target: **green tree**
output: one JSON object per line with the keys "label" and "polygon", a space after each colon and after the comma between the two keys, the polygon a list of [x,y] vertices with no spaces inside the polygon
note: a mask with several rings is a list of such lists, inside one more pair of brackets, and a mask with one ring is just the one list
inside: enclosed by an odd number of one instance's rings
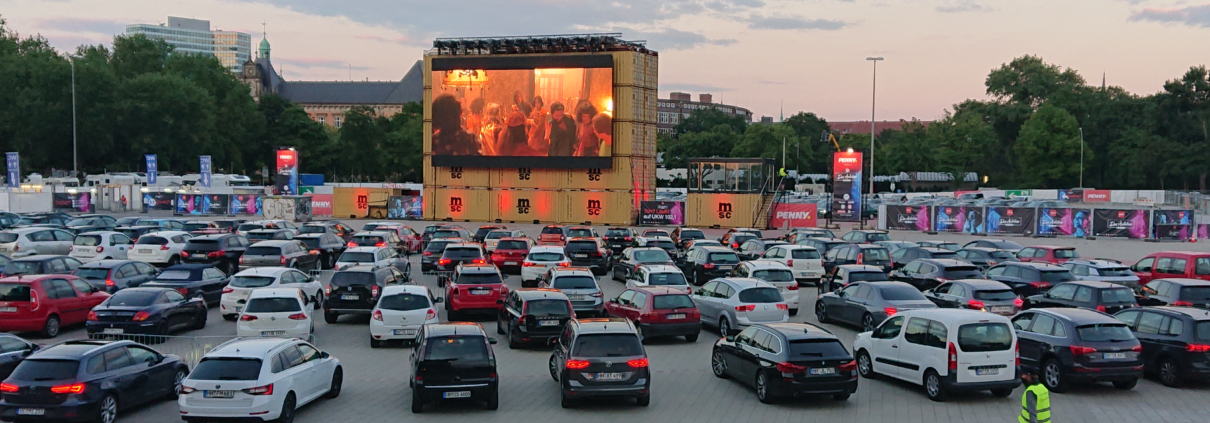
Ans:
{"label": "green tree", "polygon": [[293,142],[275,145],[269,144],[263,134],[265,123],[263,115],[257,113],[257,106],[250,96],[248,87],[242,83],[213,56],[171,54],[165,64],[165,72],[178,75],[190,81],[196,86],[206,91],[213,100],[215,117],[215,132],[213,139],[212,159],[218,165],[229,164],[234,168],[225,171],[235,173],[247,173],[275,163],[274,153],[276,147],[293,146]]}
{"label": "green tree", "polygon": [[674,129],[674,136],[679,136],[679,134],[690,132],[704,132],[712,129],[719,125],[725,125],[730,126],[733,132],[741,134],[748,125],[742,116],[725,114],[720,110],[713,108],[696,110],[690,114],[690,116],[679,121]]}
{"label": "green tree", "polygon": [[[1079,174],[1080,144],[1078,123],[1074,117],[1064,109],[1044,103],[1023,126],[1014,150],[1019,160],[1022,181],[1026,181],[1030,185],[1045,188],[1074,186]],[[1093,152],[1086,150],[1085,157],[1091,157]]]}
{"label": "green tree", "polygon": [[778,124],[770,125],[752,125],[748,127],[738,142],[732,149],[730,156],[744,158],[775,158],[778,167],[784,166],[788,170],[807,168],[811,156],[807,156],[805,161],[800,157],[796,159],[795,147],[802,141],[789,125]]}
{"label": "green tree", "polygon": [[146,73],[162,73],[169,58],[175,48],[162,40],[152,40],[141,34],[128,36],[120,35],[114,37],[111,65],[118,77],[124,79],[133,78]]}
{"label": "green tree", "polygon": [[960,186],[966,173],[984,168],[988,158],[985,154],[997,140],[996,135],[991,125],[983,121],[981,116],[969,113],[960,115],[947,115],[944,119],[933,123],[928,130],[929,138],[932,138],[938,154],[937,169],[943,172],[947,172],[954,176],[954,188]]}
{"label": "green tree", "polygon": [[681,134],[678,138],[664,137],[657,138],[658,148],[663,155],[664,165],[669,168],[683,168],[687,166],[687,159],[695,157],[730,157],[732,151],[742,134],[736,132],[732,126],[724,124],[719,124],[708,131],[698,132],[688,132]]}
{"label": "green tree", "polygon": [[344,114],[344,122],[339,131],[341,148],[348,153],[344,155],[346,159],[345,164],[354,170],[354,175],[367,177],[371,179],[384,175],[384,158],[380,149],[387,143],[387,130],[376,121],[376,113],[372,108],[365,106],[356,106]]}
{"label": "green tree", "polygon": [[423,182],[423,108],[421,104],[413,102],[404,105],[401,112],[391,117],[389,123],[387,140],[383,149],[385,154],[388,177],[393,180],[400,181],[414,181]]}
{"label": "green tree", "polygon": [[884,131],[876,141],[877,147],[875,151],[876,165],[875,173],[879,175],[895,175],[901,172],[937,171],[938,151],[933,139],[929,135],[929,130],[918,119],[904,124],[901,130],[893,131]]}
{"label": "green tree", "polygon": [[[326,173],[336,166],[342,155],[338,144],[327,132],[323,124],[311,120],[303,108],[277,95],[271,94],[260,97],[256,112],[264,118],[265,128],[260,146],[296,146],[298,150],[300,168],[315,173]],[[260,170],[253,170],[253,174]],[[257,151],[255,148],[248,151]],[[346,166],[345,171],[349,170]]]}
{"label": "green tree", "polygon": [[202,89],[181,76],[152,73],[146,73],[124,82],[118,89],[117,119],[115,123],[116,139],[121,140],[109,157],[110,163],[121,169],[136,169],[142,162],[143,154],[153,152],[159,155],[159,161],[166,168],[182,172],[196,172],[198,160],[196,156],[210,154],[213,150],[213,136],[215,132],[214,109],[212,98]]}

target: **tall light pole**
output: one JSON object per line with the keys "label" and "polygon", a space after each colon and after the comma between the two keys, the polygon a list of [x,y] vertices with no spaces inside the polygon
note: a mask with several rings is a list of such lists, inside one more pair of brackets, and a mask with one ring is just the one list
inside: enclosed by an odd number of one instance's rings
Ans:
{"label": "tall light pole", "polygon": [[73,139],[73,177],[79,177],[78,168],[77,142],[76,105],[76,95],[75,72],[74,61],[75,63],[76,56],[69,56],[71,67],[72,97],[72,117]]}
{"label": "tall light pole", "polygon": [[1083,182],[1082,184],[1084,169],[1084,134],[1081,126],[1079,130],[1081,146],[1080,159],[1080,166],[1079,187],[1083,189]]}
{"label": "tall light pole", "polygon": [[876,70],[878,61],[884,60],[884,57],[867,57],[866,60],[873,62],[873,76],[872,95],[871,118],[871,144],[869,161],[870,163],[869,189],[870,197],[873,198],[874,192],[874,157],[875,127],[876,97]]}

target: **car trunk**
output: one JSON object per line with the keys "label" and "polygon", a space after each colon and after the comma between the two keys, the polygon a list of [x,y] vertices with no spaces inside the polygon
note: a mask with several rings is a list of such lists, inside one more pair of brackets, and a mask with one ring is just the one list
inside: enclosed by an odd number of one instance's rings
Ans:
{"label": "car trunk", "polygon": [[108,306],[103,309],[94,310],[98,322],[128,322],[133,321],[133,317],[140,311],[147,307],[142,306],[120,307],[108,307]]}
{"label": "car trunk", "polygon": [[377,309],[381,314],[383,324],[387,326],[416,326],[423,325],[428,319],[429,312],[436,314],[428,299],[421,295],[409,294],[395,294],[381,298]]}
{"label": "car trunk", "polygon": [[700,313],[688,295],[670,294],[666,295],[657,295],[652,298],[652,313],[648,314],[643,314],[639,316],[639,322],[649,324],[672,324],[694,322],[700,320]]}
{"label": "car trunk", "polygon": [[[242,323],[246,324],[248,328],[261,332],[261,336],[273,336],[277,335],[274,331],[293,329],[297,327],[300,321],[306,319],[291,319],[290,316],[297,315],[306,315],[299,307],[293,307],[293,309],[285,308],[274,308],[282,311],[245,311],[244,315],[241,319],[248,316],[255,316],[256,320],[244,321]],[[278,302],[296,301],[292,298],[258,298],[251,301],[259,302],[265,300],[274,300]],[[255,304],[250,303],[249,306],[255,306]]]}
{"label": "car trunk", "polygon": [[13,319],[28,318],[34,317],[32,311],[37,293],[32,291],[31,283],[0,283],[0,318],[9,318]]}
{"label": "car trunk", "polygon": [[415,377],[423,382],[425,386],[441,386],[462,385],[489,382],[496,372],[487,349],[485,339],[480,336],[452,336],[428,339],[424,357],[417,365]]}
{"label": "car trunk", "polygon": [[832,339],[803,339],[789,341],[787,354],[790,366],[783,366],[782,378],[791,378],[794,382],[807,383],[829,383],[849,381],[855,377],[855,366],[852,366],[853,360],[840,342]]}
{"label": "car trunk", "polygon": [[69,394],[58,394],[51,391],[52,387],[74,384],[80,382],[76,379],[80,363],[75,360],[67,360],[39,359],[37,360],[26,360],[14,374],[10,376],[7,382],[19,386],[18,392],[7,392],[3,394],[4,401],[10,405],[38,405],[51,406],[61,404],[65,402]]}
{"label": "car trunk", "polygon": [[1210,287],[1200,286],[1188,286],[1186,287],[1182,287],[1180,293],[1180,300],[1188,304],[1188,306],[1201,308],[1204,309],[1210,309]]}
{"label": "car trunk", "polygon": [[437,263],[446,270],[452,270],[461,264],[467,264],[474,263],[481,264],[485,261],[480,251],[476,248],[446,248],[444,253]]}
{"label": "car trunk", "polygon": [[[582,335],[576,339],[569,361],[576,363],[578,369],[568,366],[568,375],[570,379],[584,385],[590,385],[598,387],[613,386],[628,386],[636,384],[640,379],[648,377],[645,355],[636,335],[630,334],[595,334],[591,335]],[[643,366],[631,366],[632,361]]]}
{"label": "car trunk", "polygon": [[206,262],[213,261],[223,255],[219,247],[221,242],[217,240],[189,240],[182,251],[183,255],[187,255],[187,261],[202,262]]}
{"label": "car trunk", "polygon": [[262,364],[262,360],[251,358],[208,358],[201,361],[184,384],[196,390],[194,393],[183,396],[186,405],[196,407],[233,408],[245,408],[251,406],[256,397],[242,390],[258,387],[258,378]]}
{"label": "car trunk", "polygon": [[515,241],[505,241],[498,245],[492,254],[494,259],[501,260],[503,265],[512,266],[519,266],[524,261],[525,257],[528,253],[528,249],[516,248],[514,245],[510,245]]}
{"label": "car trunk", "polygon": [[1012,329],[1005,323],[981,321],[959,325],[955,351],[960,351],[957,358],[956,381],[960,383],[973,383],[1011,380],[1017,376],[1015,366],[1017,351],[1013,344]]}
{"label": "car trunk", "polygon": [[535,299],[526,302],[522,314],[525,318],[522,323],[529,334],[544,333],[556,335],[572,316],[572,310],[568,308],[568,301],[550,299]]}
{"label": "car trunk", "polygon": [[1070,347],[1077,363],[1087,368],[1117,368],[1141,366],[1141,347],[1137,352],[1133,349],[1141,345],[1124,324],[1095,324],[1076,326],[1076,342]]}
{"label": "car trunk", "polygon": [[284,260],[282,260],[283,256],[280,247],[254,246],[247,249],[241,259],[241,264],[245,266],[282,266]]}
{"label": "car trunk", "polygon": [[327,298],[329,308],[341,308],[345,306],[361,306],[369,302],[371,307],[379,292],[375,274],[368,272],[338,272],[333,275],[329,284],[329,291]]}

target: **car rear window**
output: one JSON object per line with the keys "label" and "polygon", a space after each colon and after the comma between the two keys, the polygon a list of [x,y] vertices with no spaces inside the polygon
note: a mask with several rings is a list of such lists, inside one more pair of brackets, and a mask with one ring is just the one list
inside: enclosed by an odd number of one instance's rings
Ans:
{"label": "car rear window", "polygon": [[145,307],[154,303],[161,293],[157,291],[144,291],[120,290],[114,294],[107,300],[105,304],[112,307]]}
{"label": "car rear window", "polygon": [[818,251],[811,249],[795,249],[797,250],[792,250],[791,255],[791,259],[822,259]]}
{"label": "car rear window", "polygon": [[485,237],[485,239],[498,239],[510,236],[512,232],[506,231],[490,231]]}
{"label": "car rear window", "polygon": [[767,287],[757,287],[755,288],[750,288],[740,291],[739,296],[739,301],[743,303],[775,303],[785,301],[777,288]]}
{"label": "car rear window", "polygon": [[645,355],[637,335],[631,334],[588,334],[577,337],[571,355],[577,357],[616,357],[639,356]]}
{"label": "car rear window", "polygon": [[429,300],[425,295],[409,294],[394,294],[385,296],[378,302],[378,307],[382,309],[398,311],[408,311],[426,309],[431,305]]}
{"label": "car rear window", "polygon": [[1123,287],[1124,288],[1114,288],[1101,290],[1101,302],[1108,304],[1126,304],[1135,303],[1136,300],[1131,289]]}
{"label": "car rear window", "polygon": [[1059,271],[1041,271],[1041,281],[1048,282],[1055,284],[1075,280],[1074,276],[1067,270],[1063,270]]}
{"label": "car rear window", "polygon": [[1132,340],[1136,338],[1125,324],[1094,324],[1075,327],[1078,336],[1082,341],[1091,342],[1099,342],[1122,341]]}
{"label": "car rear window", "polygon": [[344,252],[337,261],[351,263],[372,263],[376,261],[374,254],[369,252]]}
{"label": "car rear window", "polygon": [[452,243],[448,241],[430,241],[427,246],[425,250],[426,251],[435,253],[443,251],[447,245]]}
{"label": "car rear window", "polygon": [[385,242],[384,237],[377,235],[358,235],[353,238],[353,242],[361,246],[374,246],[378,243]]}
{"label": "car rear window", "polygon": [[254,298],[249,300],[245,312],[248,313],[280,313],[301,311],[301,307],[299,301],[295,298],[282,297],[278,298]]}
{"label": "car rear window", "polygon": [[110,269],[91,267],[86,268],[82,267],[71,273],[74,275],[84,279],[103,279],[108,278]]}
{"label": "car rear window", "polygon": [[983,277],[982,273],[975,267],[971,266],[957,266],[953,267],[944,268],[943,277],[948,280],[969,279],[978,279]]}
{"label": "car rear window", "polygon": [[567,243],[565,248],[568,250],[596,250],[597,246],[596,242],[592,241],[571,241]]}
{"label": "car rear window", "polygon": [[629,235],[629,230],[624,229],[613,228],[615,229],[607,229],[605,233],[606,236],[624,236]]}
{"label": "car rear window", "polygon": [[1195,336],[1198,341],[1210,341],[1210,321],[1205,321],[1196,323],[1195,328]]}
{"label": "car rear window", "polygon": [[523,250],[527,248],[527,243],[523,241],[513,240],[505,240],[497,242],[496,250]]}
{"label": "car rear window", "polygon": [[564,254],[555,252],[535,252],[529,254],[527,258],[528,260],[537,262],[556,261],[561,261],[565,258]]}
{"label": "car rear window", "polygon": [[30,291],[30,284],[8,283],[0,283],[0,301],[8,301],[27,302],[31,300]]}
{"label": "car rear window", "polygon": [[454,248],[446,248],[443,256],[452,259],[458,259],[481,258],[483,253],[477,248],[456,247]]}
{"label": "car rear window", "polygon": [[481,336],[451,336],[449,337],[436,337],[428,339],[423,359],[427,361],[480,361],[489,359],[485,338]]}
{"label": "car rear window", "polygon": [[938,251],[931,253],[931,257],[935,259],[952,259],[957,258],[956,253],[949,251]]}
{"label": "car rear window", "polygon": [[48,381],[74,379],[77,377],[79,366],[79,361],[73,360],[59,360],[27,359],[20,363],[10,375],[10,379],[24,381]]}
{"label": "car rear window", "polygon": [[244,232],[254,230],[263,229],[265,225],[259,224],[241,224],[238,228],[238,232]]}
{"label": "car rear window", "polygon": [[475,233],[475,237],[480,238],[484,237],[494,229],[495,228],[478,228]]}
{"label": "car rear window", "polygon": [[810,339],[806,340],[794,340],[789,342],[789,356],[791,361],[808,360],[812,358],[826,358],[849,357],[849,353],[845,348],[842,343],[837,340],[823,339]]}
{"label": "car rear window", "polygon": [[137,245],[165,245],[170,241],[166,238],[159,236],[154,236],[148,235],[139,238],[136,242]]}
{"label": "car rear window", "polygon": [[886,233],[868,233],[867,236],[867,242],[886,241],[890,241],[891,237]]}
{"label": "car rear window", "polygon": [[1078,258],[1079,256],[1075,249],[1054,249],[1053,252],[1055,258],[1066,258],[1064,259]]}
{"label": "car rear window", "polygon": [[5,233],[0,233],[0,243],[9,243],[16,242],[19,236],[15,233],[3,232]]}
{"label": "car rear window", "polygon": [[961,248],[958,244],[954,243],[940,243],[937,248],[941,248],[952,251],[957,251]]}
{"label": "car rear window", "polygon": [[653,249],[651,250],[640,250],[634,252],[633,256],[636,261],[642,263],[656,263],[672,261],[667,252],[661,249],[657,250]]}
{"label": "car rear window", "polygon": [[525,303],[525,314],[539,317],[544,316],[571,316],[571,310],[566,300],[542,299],[540,300],[530,300]]}
{"label": "car rear window", "polygon": [[678,272],[679,273],[653,273],[648,275],[648,285],[657,286],[683,286],[688,284],[683,274]]}
{"label": "car rear window", "polygon": [[320,242],[319,238],[294,238],[299,241],[300,241],[310,249],[320,249]]}
{"label": "car rear window", "polygon": [[979,300],[994,301],[1005,301],[1017,298],[1016,294],[1010,289],[1002,289],[998,290],[978,290],[974,292],[974,298]]}
{"label": "car rear window", "polygon": [[[321,234],[327,232],[327,228],[323,226],[309,225],[304,225],[299,228],[299,234]],[[364,227],[362,228],[366,230],[370,230]]]}
{"label": "car rear window", "polygon": [[3,267],[3,273],[7,275],[18,275],[42,273],[42,262],[38,261],[11,261]]}
{"label": "car rear window", "polygon": [[900,301],[923,300],[927,300],[920,291],[914,287],[908,286],[885,286],[880,289],[883,299],[889,301]]}
{"label": "car rear window", "polygon": [[1115,277],[1125,277],[1136,276],[1129,269],[1125,267],[1119,268],[1098,268],[1097,272],[1100,276]]}
{"label": "car rear window", "polygon": [[679,239],[683,240],[690,239],[704,239],[705,237],[704,233],[699,230],[682,230],[679,235]]}
{"label": "car rear window", "polygon": [[1210,287],[1206,286],[1191,286],[1189,287],[1183,287],[1180,292],[1181,299],[1190,302],[1201,303],[1210,302]]}
{"label": "car rear window", "polygon": [[647,237],[662,236],[669,236],[669,233],[665,231],[661,230],[647,230],[643,232],[643,236]]}
{"label": "car rear window", "polygon": [[203,240],[191,239],[186,242],[185,250],[195,251],[204,251],[217,250],[219,245],[218,240],[209,239]]}
{"label": "car rear window", "polygon": [[752,277],[758,279],[768,282],[794,282],[795,280],[792,272],[786,269],[766,269],[762,270],[757,270],[752,273]]}
{"label": "car rear window", "polygon": [[958,343],[962,351],[971,352],[1004,351],[1012,348],[1012,331],[1008,324],[1002,323],[972,323],[959,326],[958,334]]}
{"label": "car rear window", "polygon": [[[890,260],[890,256],[888,250],[884,248],[866,248],[861,250],[862,258],[867,261],[876,260],[885,261]],[[954,253],[950,252],[949,255],[954,257]]]}
{"label": "car rear window", "polygon": [[433,233],[432,238],[461,238],[461,234],[459,231],[451,230],[438,230]]}
{"label": "car rear window", "polygon": [[247,249],[244,255],[253,256],[276,256],[281,255],[281,249],[278,247],[255,246]]}
{"label": "car rear window", "polygon": [[568,236],[571,237],[593,237],[594,235],[592,229],[570,229]]}
{"label": "car rear window", "polygon": [[219,380],[242,381],[254,381],[258,379],[261,370],[262,360],[254,358],[203,358],[189,374],[189,380]]}
{"label": "car rear window", "polygon": [[563,233],[562,228],[558,227],[546,227],[542,229],[541,234],[555,234],[562,235]]}
{"label": "car rear window", "polygon": [[712,263],[723,263],[721,264],[740,263],[739,257],[735,253],[731,252],[714,252],[709,254],[708,261]]}
{"label": "car rear window", "polygon": [[989,256],[996,259],[1007,260],[1016,260],[1017,258],[1013,253],[1006,251],[1002,251],[996,250],[998,251],[993,251],[988,253]]}
{"label": "car rear window", "polygon": [[102,237],[99,235],[79,235],[73,240],[73,245],[80,246],[96,246],[101,245],[102,241]]}
{"label": "car rear window", "polygon": [[653,304],[653,309],[658,310],[664,310],[682,308],[694,308],[695,306],[691,299],[688,295],[678,294],[674,294],[672,295],[658,295],[654,297]]}
{"label": "car rear window", "polygon": [[569,275],[567,276],[559,276],[554,279],[552,286],[552,288],[561,289],[598,289],[593,276]]}
{"label": "car rear window", "polygon": [[504,282],[498,273],[462,273],[464,274],[459,274],[456,283],[461,284],[470,284],[474,285],[485,284],[501,284]]}
{"label": "car rear window", "polygon": [[848,275],[849,282],[864,281],[882,281],[889,280],[887,276],[884,272],[850,272]]}
{"label": "car rear window", "polygon": [[750,240],[758,239],[757,236],[750,234],[745,233],[739,234],[733,236],[731,241],[736,244],[740,244],[741,245],[746,242]]}
{"label": "car rear window", "polygon": [[230,286],[242,288],[256,288],[268,286],[276,279],[274,277],[266,276],[240,276],[236,275],[230,282]]}
{"label": "car rear window", "polygon": [[374,273],[364,272],[336,272],[331,279],[330,284],[334,286],[364,286],[374,284],[376,279]]}

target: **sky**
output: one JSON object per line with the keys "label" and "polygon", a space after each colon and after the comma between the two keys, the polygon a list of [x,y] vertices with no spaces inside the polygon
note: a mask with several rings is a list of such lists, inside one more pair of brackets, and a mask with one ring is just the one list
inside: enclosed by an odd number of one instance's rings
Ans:
{"label": "sky", "polygon": [[644,40],[660,57],[660,98],[674,91],[712,94],[715,101],[749,108],[758,117],[810,111],[831,121],[870,120],[874,75],[869,56],[884,57],[877,68],[876,120],[936,119],[965,98],[986,99],[984,79],[992,69],[1026,54],[1079,71],[1090,84],[1100,85],[1103,73],[1108,83],[1142,95],[1158,92],[1166,80],[1178,78],[1190,67],[1206,63],[1198,41],[1210,31],[1210,0],[491,0],[172,0],[0,0],[0,15],[11,29],[23,35],[40,34],[61,51],[73,51],[79,44],[107,44],[129,24],[166,22],[168,15],[210,20],[212,29],[253,33],[253,49],[262,37],[262,23],[266,24],[274,64],[287,80],[397,80],[431,47],[433,38],[620,32],[626,40]]}

